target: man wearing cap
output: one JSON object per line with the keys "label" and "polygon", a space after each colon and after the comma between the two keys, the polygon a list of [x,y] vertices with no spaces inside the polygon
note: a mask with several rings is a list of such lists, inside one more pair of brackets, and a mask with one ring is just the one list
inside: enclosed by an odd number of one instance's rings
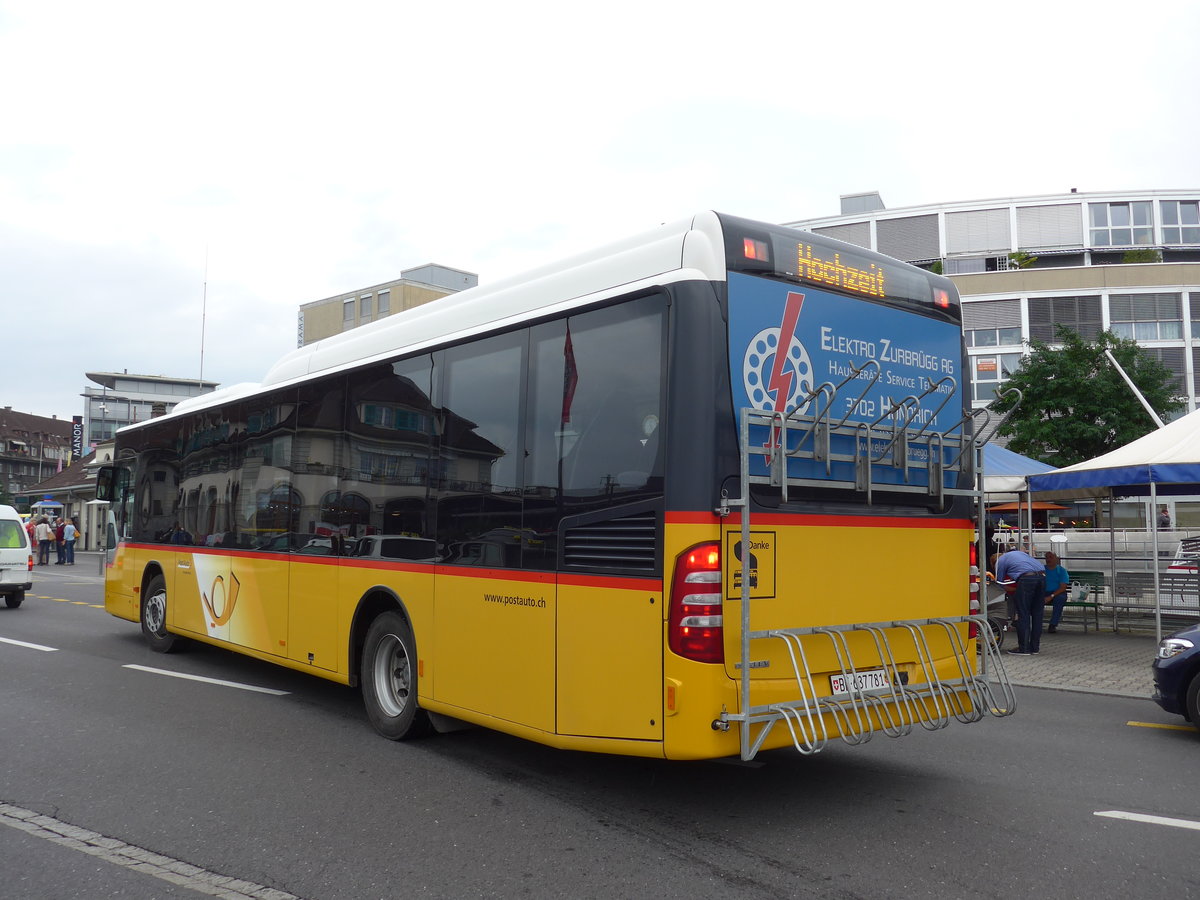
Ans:
{"label": "man wearing cap", "polygon": [[1000,555],[996,563],[995,574],[998,582],[1014,581],[1016,585],[1014,595],[1018,616],[1016,625],[1018,648],[1007,651],[1016,655],[1035,654],[1039,652],[1044,606],[1045,582],[1046,571],[1044,565],[1024,550],[1016,549]]}

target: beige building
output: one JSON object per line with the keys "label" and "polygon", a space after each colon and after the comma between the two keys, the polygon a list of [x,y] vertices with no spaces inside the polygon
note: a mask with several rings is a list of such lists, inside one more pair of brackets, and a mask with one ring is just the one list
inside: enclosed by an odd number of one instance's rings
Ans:
{"label": "beige building", "polygon": [[297,346],[303,346],[431,301],[458,291],[477,286],[479,278],[476,274],[435,264],[428,264],[402,271],[400,278],[393,281],[351,291],[301,305],[299,310]]}

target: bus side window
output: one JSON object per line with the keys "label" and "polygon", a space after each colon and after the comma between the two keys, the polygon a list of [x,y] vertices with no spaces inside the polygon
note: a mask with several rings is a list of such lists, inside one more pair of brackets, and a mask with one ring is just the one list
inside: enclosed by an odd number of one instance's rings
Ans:
{"label": "bus side window", "polygon": [[569,496],[611,496],[622,491],[645,489],[653,478],[663,475],[659,451],[663,358],[663,321],[662,298],[653,296],[571,318],[570,324],[573,360],[577,381],[570,400],[568,430],[573,440],[563,446],[563,489]]}

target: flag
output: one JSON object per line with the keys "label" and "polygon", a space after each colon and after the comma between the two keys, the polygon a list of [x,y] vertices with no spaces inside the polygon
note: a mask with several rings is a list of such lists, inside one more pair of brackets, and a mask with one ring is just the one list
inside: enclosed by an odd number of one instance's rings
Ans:
{"label": "flag", "polygon": [[578,381],[578,375],[569,324],[567,325],[564,349],[564,373],[563,394],[561,418],[561,424],[565,426],[570,421],[573,398]]}

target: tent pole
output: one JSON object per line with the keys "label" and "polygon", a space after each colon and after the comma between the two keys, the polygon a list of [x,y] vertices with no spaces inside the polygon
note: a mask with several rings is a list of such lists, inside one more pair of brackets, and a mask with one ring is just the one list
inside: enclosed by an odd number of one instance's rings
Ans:
{"label": "tent pole", "polygon": [[1110,533],[1110,559],[1111,567],[1110,590],[1110,601],[1114,611],[1114,632],[1116,631],[1117,571],[1115,540],[1114,511],[1113,506],[1114,500],[1110,487],[1110,493],[1108,499],[1108,525]]}
{"label": "tent pole", "polygon": [[1152,531],[1153,575],[1153,581],[1155,596],[1156,642],[1162,642],[1161,613],[1160,577],[1158,527],[1154,515],[1157,505],[1156,482],[1151,477],[1150,484],[1150,520],[1149,524]]}
{"label": "tent pole", "polygon": [[1027,481],[1025,490],[1028,533],[1027,552],[1032,556],[1034,552],[1033,535],[1033,520],[1032,497]]}

